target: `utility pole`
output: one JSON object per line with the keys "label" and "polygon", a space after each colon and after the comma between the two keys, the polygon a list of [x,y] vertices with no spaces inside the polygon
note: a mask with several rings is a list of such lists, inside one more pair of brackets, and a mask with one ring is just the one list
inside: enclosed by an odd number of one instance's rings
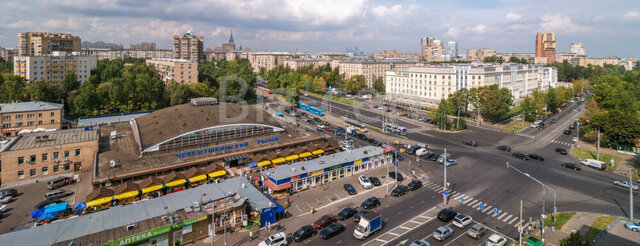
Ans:
{"label": "utility pole", "polygon": [[525,229],[520,227],[523,227],[523,220],[522,216],[523,212],[523,202],[521,199],[520,204],[520,215],[519,232],[519,245],[522,246],[522,231]]}
{"label": "utility pole", "polygon": [[226,212],[227,206],[227,198],[225,198],[224,203],[224,217],[223,221],[224,225],[223,230],[225,231],[223,232],[224,238],[224,246],[228,245],[227,244],[226,233],[227,221],[226,223],[227,215],[227,210]]}
{"label": "utility pole", "polygon": [[389,191],[389,177],[388,172],[389,174],[389,166],[387,165],[386,164],[387,168],[386,183],[386,189],[388,193]]}
{"label": "utility pole", "polygon": [[633,183],[631,169],[629,169],[629,183],[630,187],[629,188],[630,206],[630,219],[632,222],[634,217],[633,214]]}
{"label": "utility pole", "polygon": [[457,117],[457,121],[456,128],[459,128],[460,112],[460,107],[458,107]]}
{"label": "utility pole", "polygon": [[[447,189],[448,188],[447,185],[447,163],[446,146],[444,149],[444,163],[443,161],[444,169],[444,186],[443,190],[446,192],[448,192]],[[445,199],[445,205],[447,200],[449,199]],[[445,197],[446,198],[446,194]]]}
{"label": "utility pole", "polygon": [[599,162],[600,158],[600,129],[598,125],[597,130],[597,159]]}
{"label": "utility pole", "polygon": [[576,139],[577,137],[576,141],[577,139],[576,143],[576,147],[580,148],[579,147],[579,141],[580,143],[579,136],[579,123],[580,122],[576,121]]}

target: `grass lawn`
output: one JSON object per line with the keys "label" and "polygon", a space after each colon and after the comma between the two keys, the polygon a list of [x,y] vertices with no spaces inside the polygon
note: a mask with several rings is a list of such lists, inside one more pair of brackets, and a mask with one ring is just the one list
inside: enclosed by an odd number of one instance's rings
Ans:
{"label": "grass lawn", "polygon": [[595,220],[591,226],[591,227],[584,236],[585,240],[590,242],[602,231],[614,221],[618,218],[617,217],[611,216],[600,216]]}
{"label": "grass lawn", "polygon": [[[577,213],[573,212],[561,212],[556,215],[556,230],[558,230],[562,229],[563,225]],[[553,221],[550,215],[545,220],[545,226],[551,227],[552,224],[553,226]]]}
{"label": "grass lawn", "polygon": [[[621,163],[621,159],[619,157],[610,155],[609,154],[605,154],[601,152],[600,155],[600,160],[607,164],[607,165],[606,169],[612,171],[616,169],[620,164]],[[574,148],[571,152],[571,154],[581,159],[597,159],[597,152],[594,150],[589,150],[581,148]],[[612,158],[614,159],[616,164],[612,168],[609,164]]]}
{"label": "grass lawn", "polygon": [[523,120],[514,120],[514,122],[512,122],[504,126],[502,129],[510,131],[519,131],[528,127],[533,123],[525,121],[524,120],[524,125],[522,121]]}
{"label": "grass lawn", "polygon": [[522,111],[522,109],[520,105],[510,108],[509,112],[509,116],[513,117],[514,116]]}
{"label": "grass lawn", "polygon": [[320,97],[331,100],[348,104],[356,106],[362,106],[362,102],[334,95],[335,96],[331,96],[327,94],[323,95],[319,95],[314,93],[310,93]]}

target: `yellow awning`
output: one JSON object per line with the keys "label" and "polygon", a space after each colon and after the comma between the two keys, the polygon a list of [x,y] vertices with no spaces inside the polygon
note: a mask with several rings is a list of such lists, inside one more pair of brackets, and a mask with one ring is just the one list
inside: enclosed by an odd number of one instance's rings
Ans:
{"label": "yellow awning", "polygon": [[87,207],[99,206],[100,205],[111,202],[113,199],[113,197],[106,197],[97,199],[91,201],[86,204]]}
{"label": "yellow awning", "polygon": [[185,182],[186,184],[186,179],[181,179],[173,181],[166,183],[167,188],[168,187],[172,187],[184,184]]}
{"label": "yellow awning", "polygon": [[122,193],[115,196],[115,199],[121,200],[119,199],[125,199],[137,196],[139,193],[139,191],[135,190],[137,191],[131,191]]}
{"label": "yellow awning", "polygon": [[220,176],[226,175],[226,171],[224,170],[218,170],[220,171],[216,171],[208,174],[210,178],[214,178]]}
{"label": "yellow awning", "polygon": [[261,167],[266,166],[271,164],[271,161],[267,161],[269,160],[265,161],[258,162],[258,167]]}
{"label": "yellow awning", "polygon": [[147,193],[162,189],[163,187],[163,185],[156,185],[148,187],[142,189],[142,193]]}
{"label": "yellow awning", "polygon": [[192,182],[197,182],[207,179],[207,176],[203,174],[204,175],[200,175],[193,177],[189,178],[189,181]]}
{"label": "yellow awning", "polygon": [[284,159],[286,159],[286,161],[290,161],[298,159],[300,157],[297,155],[290,155],[292,156],[288,156]]}
{"label": "yellow awning", "polygon": [[316,150],[312,152],[312,154],[317,155],[325,153],[324,152],[324,150],[318,149],[320,150]]}
{"label": "yellow awning", "polygon": [[312,153],[308,152],[303,152],[305,153],[301,153],[299,156],[300,158],[304,158],[308,157],[312,155]]}
{"label": "yellow awning", "polygon": [[273,160],[272,161],[273,164],[277,164],[285,162],[287,160],[284,158],[277,158]]}

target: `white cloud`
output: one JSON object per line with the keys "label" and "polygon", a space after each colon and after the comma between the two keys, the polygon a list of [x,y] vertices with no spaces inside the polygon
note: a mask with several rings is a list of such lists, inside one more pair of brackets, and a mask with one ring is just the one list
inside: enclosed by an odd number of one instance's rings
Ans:
{"label": "white cloud", "polygon": [[[173,34],[180,34],[190,30],[194,30],[194,27],[192,25],[184,24],[174,21],[154,20],[144,25],[140,25],[131,27],[131,33],[136,33],[144,36],[148,38],[157,39],[166,39],[170,38]],[[198,34],[198,32],[195,33]]]}
{"label": "white cloud", "polygon": [[640,12],[633,11],[629,11],[623,15],[623,17],[625,20],[640,19],[639,16],[640,18]]}
{"label": "white cloud", "polygon": [[7,28],[14,29],[28,29],[33,28],[35,23],[34,22],[29,20],[30,21],[18,21],[6,24],[3,25]]}
{"label": "white cloud", "polygon": [[44,27],[53,31],[70,31],[81,32],[89,30],[93,24],[99,20],[99,18],[77,17],[69,17],[66,19],[52,19],[48,20],[43,23],[43,27]]}
{"label": "white cloud", "polygon": [[473,27],[469,28],[469,30],[477,34],[483,34],[487,32],[487,28],[486,25],[480,24],[477,25]]}
{"label": "white cloud", "polygon": [[375,17],[382,18],[386,17],[388,15],[394,15],[402,12],[403,11],[402,7],[403,6],[398,4],[391,7],[390,8],[382,5],[377,6],[372,9],[372,12]]}
{"label": "white cloud", "polygon": [[454,27],[449,27],[451,28],[448,28],[444,35],[455,39],[456,38],[460,35],[460,30]]}
{"label": "white cloud", "polygon": [[515,13],[510,12],[505,15],[506,22],[507,21],[511,22],[520,20],[522,17],[522,15],[515,14]]}
{"label": "white cloud", "polygon": [[571,33],[572,32],[586,32],[591,30],[592,28],[588,26],[575,24],[570,17],[558,15],[550,15],[546,14],[541,17],[542,22],[540,23],[540,27],[541,31],[545,32],[550,31],[559,31]]}

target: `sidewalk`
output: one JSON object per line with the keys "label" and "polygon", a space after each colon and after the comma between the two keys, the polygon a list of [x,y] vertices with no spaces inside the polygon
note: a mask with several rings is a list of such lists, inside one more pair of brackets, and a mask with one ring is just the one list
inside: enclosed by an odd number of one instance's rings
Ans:
{"label": "sidewalk", "polygon": [[[630,153],[624,152],[620,152],[616,150],[607,148],[601,147],[599,152],[606,154],[619,157],[623,161],[620,163],[616,163],[617,167],[614,173],[628,177],[628,170],[633,168],[633,161],[638,159],[637,156]],[[581,149],[582,148],[593,151],[597,151],[597,147],[595,145],[581,140],[579,145]]]}

